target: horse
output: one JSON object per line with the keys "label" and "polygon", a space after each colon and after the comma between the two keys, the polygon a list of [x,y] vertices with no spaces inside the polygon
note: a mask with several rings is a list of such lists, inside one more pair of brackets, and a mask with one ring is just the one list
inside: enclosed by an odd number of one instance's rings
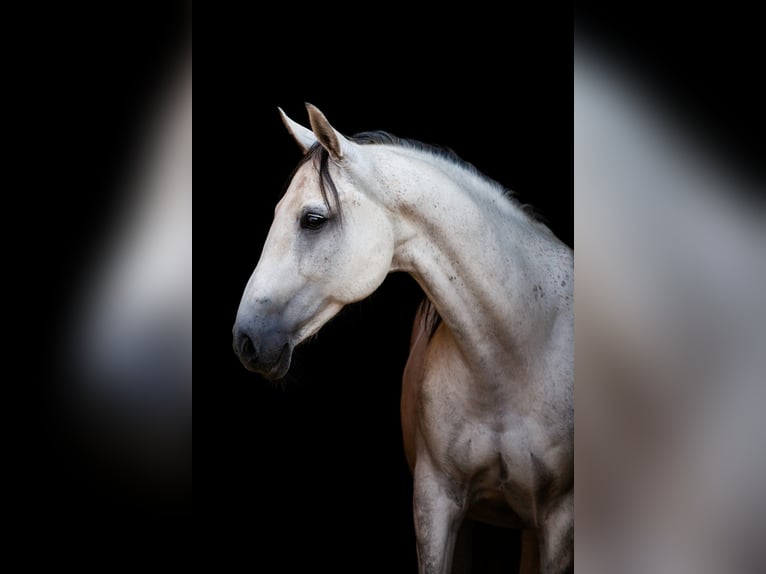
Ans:
{"label": "horse", "polygon": [[501,186],[449,151],[382,132],[365,132],[348,138],[335,129],[317,107],[306,104],[311,129],[292,120],[279,108],[283,124],[304,152],[278,205],[258,263],[245,288],[233,328],[233,347],[244,367],[269,379],[280,379],[288,373],[294,348],[317,332],[346,305],[366,298],[394,271],[409,272],[425,292],[426,300],[417,313],[402,385],[401,410],[405,454],[413,474],[413,513],[420,574],[450,574],[456,539],[464,519],[523,529],[521,569],[548,574],[573,571],[574,504],[573,417],[574,344],[573,299],[573,251]]}

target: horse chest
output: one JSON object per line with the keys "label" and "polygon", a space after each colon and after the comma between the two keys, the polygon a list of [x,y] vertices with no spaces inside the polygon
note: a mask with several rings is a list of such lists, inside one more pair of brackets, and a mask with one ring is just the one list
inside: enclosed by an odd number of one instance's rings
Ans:
{"label": "horse chest", "polygon": [[494,484],[499,488],[503,482],[520,483],[524,479],[523,465],[508,463],[508,459],[517,460],[528,457],[530,441],[527,429],[517,421],[512,413],[505,413],[501,416],[492,414],[486,418],[468,408],[441,404],[431,410],[426,409],[421,413],[418,426],[424,445],[432,458],[444,467],[444,472],[452,474],[468,482],[475,482],[478,487],[484,488]]}
{"label": "horse chest", "polygon": [[535,523],[541,479],[545,480],[545,473],[538,473],[540,458],[535,459],[533,453],[537,448],[526,426],[520,423],[513,424],[512,417],[494,422],[472,417],[469,409],[462,410],[440,403],[438,407],[421,411],[418,427],[420,446],[417,456],[427,456],[443,480],[451,485],[451,490],[461,493],[466,508],[478,518],[491,517],[490,522],[503,523],[509,526],[517,526],[521,523]]}
{"label": "horse chest", "polygon": [[480,520],[511,526],[535,522],[541,494],[549,475],[550,461],[546,458],[547,442],[545,431],[535,423],[535,419],[517,410],[513,399],[500,393],[475,392],[479,386],[454,345],[446,329],[440,328],[430,341],[414,342],[403,381],[402,420],[405,449],[410,467],[414,468],[419,456],[427,457],[454,491],[462,493],[470,513]]}

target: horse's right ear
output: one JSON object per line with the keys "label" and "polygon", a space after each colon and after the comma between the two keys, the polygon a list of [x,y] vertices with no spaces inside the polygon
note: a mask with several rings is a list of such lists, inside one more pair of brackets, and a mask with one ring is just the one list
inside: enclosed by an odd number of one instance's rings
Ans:
{"label": "horse's right ear", "polygon": [[301,148],[304,154],[317,142],[317,138],[311,130],[297,123],[287,116],[280,106],[278,109],[282,120],[289,133],[290,133]]}

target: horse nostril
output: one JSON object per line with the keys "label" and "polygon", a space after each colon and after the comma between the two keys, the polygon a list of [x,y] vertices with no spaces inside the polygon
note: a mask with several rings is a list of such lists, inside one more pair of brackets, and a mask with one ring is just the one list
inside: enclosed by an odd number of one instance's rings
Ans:
{"label": "horse nostril", "polygon": [[236,354],[242,359],[250,361],[254,361],[257,355],[253,341],[249,335],[242,331],[239,331],[235,333],[233,340],[233,347]]}
{"label": "horse nostril", "polygon": [[240,347],[240,351],[241,355],[248,357],[255,357],[255,349],[253,343],[251,339],[248,335],[243,335],[242,341]]}

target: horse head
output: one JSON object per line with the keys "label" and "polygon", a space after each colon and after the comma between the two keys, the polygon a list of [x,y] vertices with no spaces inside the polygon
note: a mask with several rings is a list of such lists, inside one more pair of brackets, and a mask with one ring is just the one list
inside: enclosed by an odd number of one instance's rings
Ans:
{"label": "horse head", "polygon": [[393,226],[390,215],[369,191],[370,162],[365,147],[345,137],[332,127],[324,115],[314,106],[307,104],[311,130],[289,119],[280,108],[283,122],[305,154],[295,171],[284,195],[275,209],[275,215],[258,263],[245,288],[233,330],[233,347],[244,366],[271,379],[281,378],[288,372],[294,347],[315,333],[347,304],[367,297],[380,285],[391,268],[395,242]]}

